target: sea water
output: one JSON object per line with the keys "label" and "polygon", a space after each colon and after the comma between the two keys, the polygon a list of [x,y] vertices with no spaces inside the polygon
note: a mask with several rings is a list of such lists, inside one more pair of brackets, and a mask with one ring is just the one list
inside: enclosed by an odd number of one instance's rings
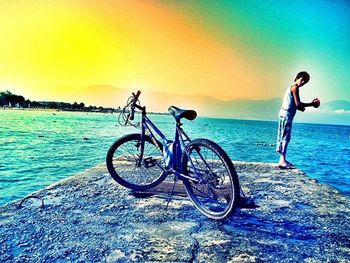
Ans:
{"label": "sea water", "polygon": [[[113,114],[53,111],[12,110],[0,110],[0,205],[16,200],[53,183],[104,162],[109,147],[116,139],[126,134],[139,131],[133,127],[122,126],[117,123],[118,115]],[[350,126],[341,126],[293,123],[292,140],[288,150],[288,159],[309,176],[338,189],[345,194],[350,196]],[[200,117],[193,121],[184,121],[183,127],[192,139],[201,137],[210,139],[218,143],[229,155],[233,161],[264,162],[275,163],[279,160],[275,150],[277,130],[277,122],[267,121],[204,118]],[[169,115],[149,115],[150,118],[171,140],[174,134],[174,119]]]}

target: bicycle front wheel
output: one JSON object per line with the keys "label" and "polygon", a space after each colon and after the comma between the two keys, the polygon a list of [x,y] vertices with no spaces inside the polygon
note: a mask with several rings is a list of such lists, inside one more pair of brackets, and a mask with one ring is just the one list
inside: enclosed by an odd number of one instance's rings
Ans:
{"label": "bicycle front wheel", "polygon": [[196,139],[187,145],[187,152],[184,153],[182,159],[182,169],[183,173],[191,177],[191,179],[183,179],[184,184],[188,195],[194,205],[201,213],[210,218],[220,220],[227,218],[236,209],[239,198],[239,183],[237,174],[233,165],[230,159],[224,150],[218,144],[206,139]]}
{"label": "bicycle front wheel", "polygon": [[106,162],[108,170],[113,179],[125,187],[135,190],[145,190],[153,187],[161,183],[165,178],[167,174],[163,171],[164,163],[162,155],[162,146],[160,142],[155,140],[153,141],[149,136],[145,135],[144,142],[144,148],[142,152],[141,139],[141,134],[129,134],[117,140],[110,148],[106,157]]}

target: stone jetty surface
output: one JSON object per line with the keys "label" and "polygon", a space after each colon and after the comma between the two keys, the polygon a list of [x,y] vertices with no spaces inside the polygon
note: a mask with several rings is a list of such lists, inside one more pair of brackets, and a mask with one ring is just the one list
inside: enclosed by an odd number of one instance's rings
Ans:
{"label": "stone jetty surface", "polygon": [[192,206],[187,197],[175,196],[166,210],[167,194],[159,194],[143,197],[136,197],[112,180],[103,164],[34,193],[45,202],[42,208],[40,200],[27,199],[20,208],[17,200],[0,208],[0,262],[350,262],[350,199],[332,188],[309,178],[301,170],[280,170],[272,164],[234,162],[243,190],[249,196],[253,196],[258,207],[254,209],[238,209],[233,216],[222,222],[210,220],[203,216]]}

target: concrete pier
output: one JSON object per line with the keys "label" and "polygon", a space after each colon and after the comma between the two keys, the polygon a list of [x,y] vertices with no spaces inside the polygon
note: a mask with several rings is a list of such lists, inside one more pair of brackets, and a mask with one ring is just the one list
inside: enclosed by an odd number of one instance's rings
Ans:
{"label": "concrete pier", "polygon": [[243,190],[249,196],[253,196],[258,207],[254,209],[238,209],[233,216],[223,222],[210,220],[202,215],[192,206],[187,197],[175,196],[166,211],[167,195],[159,194],[148,197],[138,198],[112,180],[103,164],[34,193],[43,200],[44,206],[37,199],[27,199],[19,209],[17,200],[0,208],[0,262],[326,262],[350,262],[350,199],[331,187],[318,183],[297,169],[289,170],[279,170],[274,164],[234,162]]}

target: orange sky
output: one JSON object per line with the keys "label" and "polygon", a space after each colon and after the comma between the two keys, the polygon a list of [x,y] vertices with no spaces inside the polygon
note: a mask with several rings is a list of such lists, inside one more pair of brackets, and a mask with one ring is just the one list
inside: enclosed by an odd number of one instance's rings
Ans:
{"label": "orange sky", "polygon": [[348,70],[350,55],[349,7],[345,2],[323,1],[311,1],[301,10],[294,12],[304,2],[300,0],[286,3],[268,0],[257,3],[250,1],[196,1],[160,1],[73,0],[69,1],[37,0],[20,0],[16,1],[0,1],[0,91],[9,90],[32,100],[81,101],[97,105],[111,105],[110,92],[114,93],[113,88],[130,90],[155,91],[186,95],[198,94],[227,100],[240,98],[257,99],[268,99],[282,96],[298,71],[305,70],[311,74],[311,80],[302,92],[302,99],[308,101],[318,96],[322,101],[348,98],[350,81]]}
{"label": "orange sky", "polygon": [[[8,89],[32,99],[65,99],[65,93],[77,87],[100,84],[113,86],[119,88],[164,91],[180,94],[202,94],[224,99],[241,98],[268,98],[280,96],[280,91],[265,92],[261,84],[273,81],[277,85],[280,80],[258,72],[262,62],[248,54],[242,44],[228,46],[218,41],[197,25],[192,23],[178,12],[155,1],[81,1],[1,1],[0,32],[0,90]],[[99,100],[95,103],[103,105],[103,97],[99,96]]]}

